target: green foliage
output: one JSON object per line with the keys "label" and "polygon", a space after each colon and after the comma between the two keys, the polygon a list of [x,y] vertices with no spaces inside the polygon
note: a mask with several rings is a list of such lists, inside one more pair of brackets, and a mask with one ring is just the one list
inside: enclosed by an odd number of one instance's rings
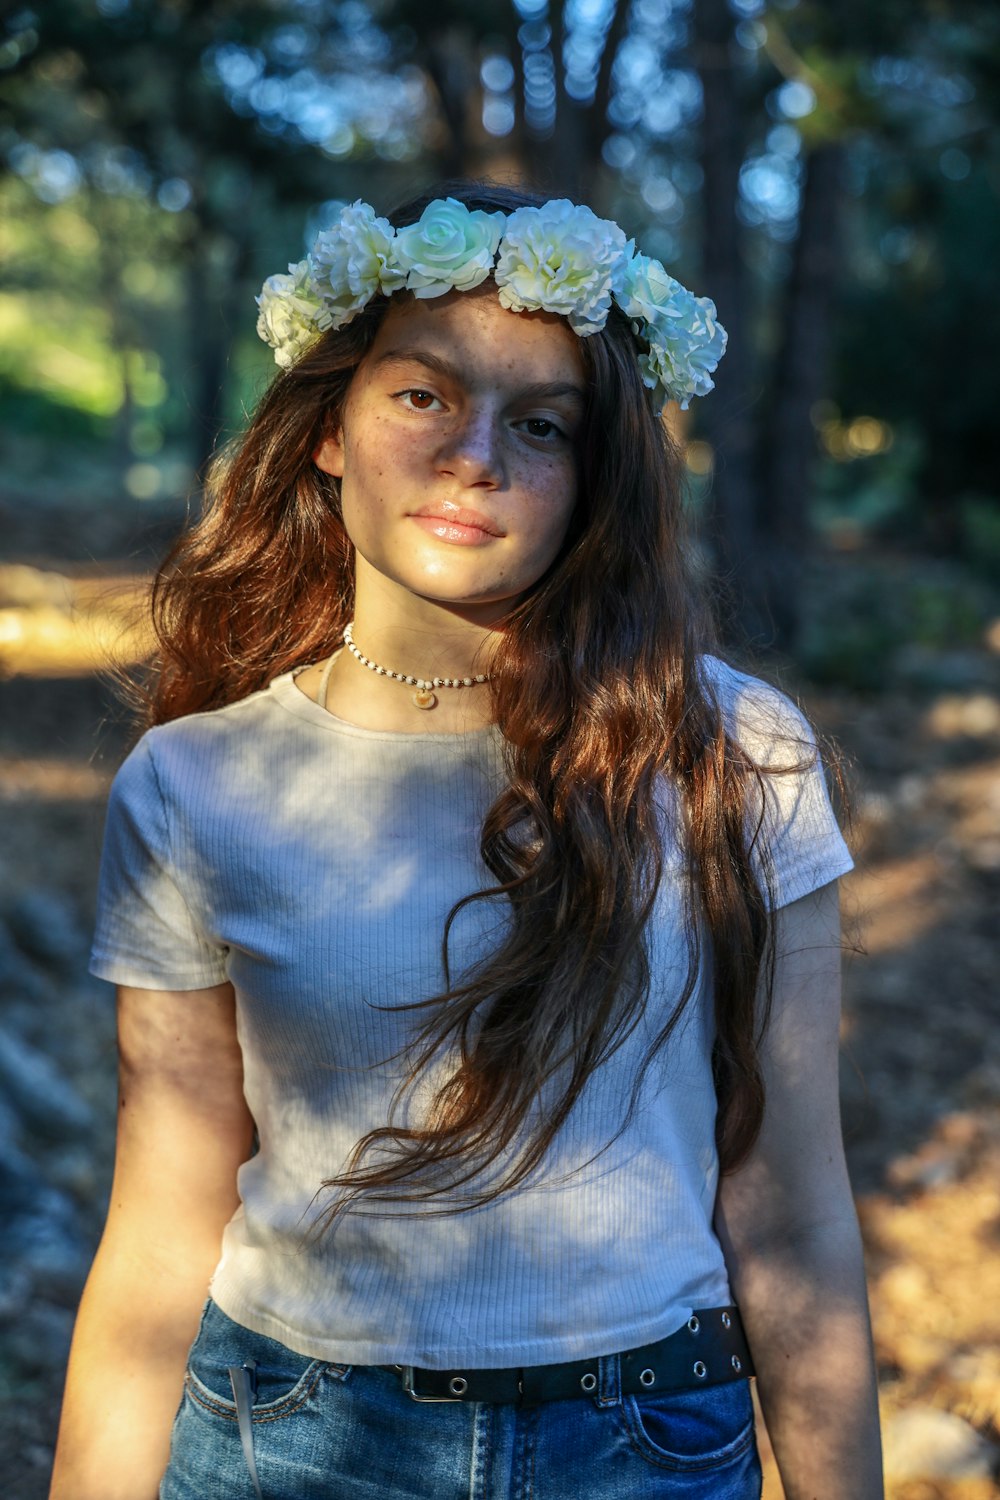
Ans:
{"label": "green foliage", "polygon": [[[108,419],[75,405],[68,405],[52,400],[38,390],[26,389],[0,377],[0,403],[4,411],[6,435],[14,433],[27,433],[63,444],[85,443],[97,447],[106,444],[111,434],[111,425]],[[10,477],[10,443],[5,441],[2,449],[8,461],[8,477]]]}
{"label": "green foliage", "polygon": [[848,459],[826,456],[817,468],[813,517],[818,532],[835,544],[842,540],[855,543],[891,539],[904,542],[913,540],[912,531],[919,504],[919,471],[924,458],[923,437],[913,424],[904,422],[897,430],[891,432],[891,446],[884,452]]}
{"label": "green foliage", "polygon": [[963,557],[977,573],[996,584],[1000,584],[1000,495],[967,494],[959,498],[958,504]]}
{"label": "green foliage", "polygon": [[997,479],[996,389],[1000,388],[1000,304],[995,285],[996,267],[1000,262],[1000,197],[995,166],[970,160],[968,175],[954,183],[943,176],[936,161],[909,155],[890,164],[888,173],[873,180],[852,213],[852,258],[857,274],[846,285],[842,296],[840,335],[832,395],[846,408],[866,411],[893,424],[905,423],[919,434],[924,453],[914,479],[914,520],[919,524],[920,495],[951,496],[967,489],[989,493]]}
{"label": "green foliage", "polygon": [[[698,122],[658,131],[641,113],[676,71],[695,67],[684,8],[663,6],[662,38],[650,19],[657,1],[615,12],[648,81],[618,92],[640,113],[585,119],[588,107],[556,90],[563,123],[549,143],[516,129],[508,140],[489,141],[480,122],[479,62],[497,52],[521,64],[515,0],[455,0],[430,12],[405,0],[340,5],[334,0],[133,0],[119,8],[82,0],[52,0],[10,29],[1,49],[0,149],[11,168],[0,180],[0,252],[8,285],[0,294],[0,377],[24,432],[110,439],[108,467],[160,462],[183,447],[196,464],[218,430],[233,432],[270,377],[268,355],[253,339],[253,295],[263,277],[299,255],[318,204],[362,195],[381,205],[434,174],[461,147],[464,165],[544,174],[566,165],[569,135],[588,139],[587,191],[617,213],[695,285],[699,227]],[[1000,257],[1000,12],[992,0],[935,0],[933,7],[865,0],[773,2],[737,29],[740,138],[730,144],[771,161],[762,178],[765,198],[775,162],[800,181],[811,147],[833,140],[848,146],[848,248],[828,392],[847,422],[864,413],[894,429],[891,447],[869,457],[824,459],[813,491],[820,535],[832,542],[953,545],[986,578],[1000,565],[995,390],[1000,388],[1000,301],[993,286]],[[780,231],[764,220],[741,224],[739,250],[748,267],[746,335],[763,398],[784,334],[781,293],[794,269],[794,210]],[[896,639],[882,604],[854,604],[840,627],[846,656]],[[284,108],[308,76],[341,123],[324,134],[308,108]],[[784,82],[806,83],[816,102],[801,118],[784,119],[775,101]],[[550,5],[556,52],[569,37],[571,7]],[[916,603],[909,628],[938,632],[932,606]],[[45,174],[50,156],[70,184],[57,190]],[[706,479],[691,479],[692,506],[703,510]],[[601,141],[612,131],[619,154],[600,164]]]}
{"label": "green foliage", "polygon": [[916,646],[930,655],[975,646],[998,606],[997,594],[977,581],[964,566],[931,562],[914,553],[880,554],[846,553],[813,562],[805,595],[808,605],[798,659],[804,671],[817,684],[867,691],[880,691],[902,671],[906,656]]}

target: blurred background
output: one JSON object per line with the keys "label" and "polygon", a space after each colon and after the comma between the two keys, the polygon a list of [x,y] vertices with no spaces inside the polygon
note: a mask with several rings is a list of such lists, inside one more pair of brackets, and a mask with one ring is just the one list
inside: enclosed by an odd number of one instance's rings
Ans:
{"label": "blurred background", "polygon": [[0,1469],[15,1500],[44,1496],[71,1318],[107,1201],[115,1109],[112,992],[85,973],[104,800],[131,729],[102,672],[109,650],[137,662],[149,647],[140,607],[151,570],[199,499],[199,478],[214,447],[239,429],[274,368],[255,332],[254,296],[265,276],[298,259],[341,205],[362,196],[380,210],[443,175],[478,174],[580,198],[621,225],[696,293],[712,295],[731,341],[710,399],[665,415],[686,446],[688,500],[701,548],[720,581],[731,648],[795,694],[850,759],[856,872],[845,884],[849,936],[843,1078],[845,1128],[868,1254],[893,1498],[994,1496],[1000,1451],[1000,1062],[996,1010],[1000,876],[1000,280],[1000,8],[989,0],[517,0],[80,0],[4,6],[0,34],[0,444],[0,1400]]}

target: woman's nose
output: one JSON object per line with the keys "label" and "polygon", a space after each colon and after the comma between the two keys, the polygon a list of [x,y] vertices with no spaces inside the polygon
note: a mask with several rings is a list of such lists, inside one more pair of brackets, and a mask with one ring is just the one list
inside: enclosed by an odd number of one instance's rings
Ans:
{"label": "woman's nose", "polygon": [[484,407],[466,411],[442,444],[438,457],[438,466],[441,472],[454,474],[463,484],[495,487],[502,483],[504,478],[503,441],[502,427],[495,413]]}

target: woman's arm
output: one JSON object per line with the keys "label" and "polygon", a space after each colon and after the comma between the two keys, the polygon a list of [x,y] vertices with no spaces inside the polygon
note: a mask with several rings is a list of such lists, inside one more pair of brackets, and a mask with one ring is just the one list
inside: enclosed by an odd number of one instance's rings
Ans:
{"label": "woman's arm", "polygon": [[775,985],[772,1018],[762,1052],[767,1093],[763,1130],[746,1165],[721,1181],[715,1220],[757,1368],[759,1394],[787,1500],[881,1500],[883,1493],[875,1374],[860,1237],[844,1158],[839,1113],[840,926],[837,885],[833,883],[777,912]]}
{"label": "woman's arm", "polygon": [[168,1456],[171,1427],[181,1395],[186,1357],[219,1253],[222,1230],[237,1206],[236,1171],[251,1153],[253,1123],[244,1100],[242,1062],[236,1035],[233,989],[228,983],[195,992],[119,989],[120,1084],[116,1162],[107,1224],[81,1303],[72,1346],[50,1500],[155,1500]]}

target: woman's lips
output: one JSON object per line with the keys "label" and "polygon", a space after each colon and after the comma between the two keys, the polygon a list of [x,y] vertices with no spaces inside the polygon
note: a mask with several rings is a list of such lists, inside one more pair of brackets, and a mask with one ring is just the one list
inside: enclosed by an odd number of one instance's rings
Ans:
{"label": "woman's lips", "polygon": [[424,530],[447,542],[462,545],[484,545],[505,534],[498,524],[486,515],[470,509],[442,505],[434,508],[428,507],[411,514],[411,519]]}

